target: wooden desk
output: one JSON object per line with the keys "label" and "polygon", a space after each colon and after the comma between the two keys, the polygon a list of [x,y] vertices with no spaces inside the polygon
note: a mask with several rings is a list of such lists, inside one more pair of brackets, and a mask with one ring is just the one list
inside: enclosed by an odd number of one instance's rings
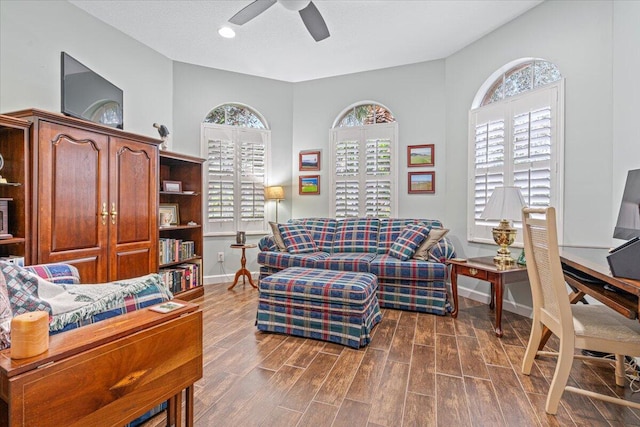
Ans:
{"label": "wooden desk", "polygon": [[245,277],[248,278],[250,285],[254,288],[258,287],[253,283],[250,271],[246,269],[246,259],[245,250],[249,248],[256,248],[258,245],[254,244],[234,245],[236,244],[230,246],[233,249],[242,249],[241,263],[241,267],[236,273],[234,281],[232,285],[227,289],[229,290],[233,289],[238,282],[239,278],[242,277],[243,281],[243,287],[246,283]]}
{"label": "wooden desk", "polygon": [[193,426],[193,383],[202,377],[202,314],[197,305],[183,302],[186,306],[165,315],[145,309],[119,316],[50,337],[49,351],[29,359],[11,360],[9,349],[0,351],[0,426],[121,426],[143,414],[158,404],[168,400],[167,425],[181,426],[182,390],[186,390],[186,426]]}
{"label": "wooden desk", "polygon": [[[573,291],[568,297],[572,305],[578,302],[588,295],[624,316],[630,319],[637,319],[640,311],[640,281],[612,276],[603,254],[603,263],[598,263],[584,259],[566,250],[560,249],[560,258],[563,265],[564,278]],[[538,349],[542,350],[552,333],[545,326]]]}
{"label": "wooden desk", "polygon": [[499,337],[503,337],[503,332],[501,328],[501,320],[503,300],[503,294],[504,286],[509,283],[528,280],[526,267],[515,264],[511,266],[503,267],[497,266],[493,261],[493,256],[487,257],[472,258],[465,261],[449,260],[446,263],[452,266],[451,277],[451,284],[454,303],[454,309],[451,315],[456,319],[458,312],[458,303],[457,280],[458,275],[462,275],[489,282],[491,286],[491,293],[490,308],[495,308],[495,334]]}

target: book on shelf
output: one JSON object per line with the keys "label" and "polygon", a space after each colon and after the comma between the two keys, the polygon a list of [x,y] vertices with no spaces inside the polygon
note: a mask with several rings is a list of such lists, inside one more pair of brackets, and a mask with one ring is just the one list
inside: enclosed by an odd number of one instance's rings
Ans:
{"label": "book on shelf", "polygon": [[196,256],[195,251],[195,243],[192,241],[184,241],[180,239],[160,238],[159,241],[159,263],[162,265],[177,262],[194,258]]}
{"label": "book on shelf", "polygon": [[160,269],[159,275],[160,274],[165,285],[173,294],[192,289],[202,285],[199,281],[200,273],[200,264],[194,263],[183,263],[170,268],[166,268]]}

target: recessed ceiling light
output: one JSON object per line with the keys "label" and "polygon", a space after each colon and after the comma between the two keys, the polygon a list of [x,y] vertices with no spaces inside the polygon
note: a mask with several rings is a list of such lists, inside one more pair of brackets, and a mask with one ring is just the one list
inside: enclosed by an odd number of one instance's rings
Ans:
{"label": "recessed ceiling light", "polygon": [[219,35],[225,38],[234,38],[236,34],[235,35],[235,31],[232,28],[228,27],[224,26],[226,27],[221,27],[218,31]]}

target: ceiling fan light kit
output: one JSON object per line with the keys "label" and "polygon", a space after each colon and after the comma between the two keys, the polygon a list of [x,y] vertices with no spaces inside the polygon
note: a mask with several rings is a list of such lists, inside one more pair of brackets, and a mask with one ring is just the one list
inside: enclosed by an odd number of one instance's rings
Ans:
{"label": "ceiling fan light kit", "polygon": [[284,7],[293,11],[298,11],[305,26],[316,42],[329,38],[330,34],[327,25],[319,11],[312,1],[304,0],[256,0],[246,6],[229,19],[230,24],[242,25],[256,17],[278,2]]}

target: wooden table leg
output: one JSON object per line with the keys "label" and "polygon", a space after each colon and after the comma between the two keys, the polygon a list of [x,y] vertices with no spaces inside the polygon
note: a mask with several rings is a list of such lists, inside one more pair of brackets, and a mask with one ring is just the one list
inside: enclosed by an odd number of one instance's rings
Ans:
{"label": "wooden table leg", "polygon": [[454,318],[457,318],[459,307],[458,300],[457,277],[457,266],[453,265],[451,273],[451,285],[453,297],[454,308],[450,315]]}
{"label": "wooden table leg", "polygon": [[192,385],[185,389],[185,423],[186,427],[194,427],[194,386]]}
{"label": "wooden table leg", "polygon": [[495,286],[493,282],[490,282],[490,302],[489,306],[492,311],[495,307]]}
{"label": "wooden table leg", "polygon": [[243,279],[243,287],[246,283],[245,277],[249,279],[249,283],[252,287],[257,289],[257,286],[253,282],[250,272],[246,268],[246,260],[245,249],[243,246],[242,251],[241,264],[241,268],[236,272],[234,281],[232,285],[227,289],[229,290],[233,289],[237,284],[240,277],[244,278]]}
{"label": "wooden table leg", "polygon": [[171,427],[175,425],[176,423],[176,403],[175,396],[173,396],[168,400],[167,401],[167,406],[166,425],[167,427]]}
{"label": "wooden table leg", "polygon": [[495,288],[495,313],[496,317],[495,324],[495,333],[497,337],[503,337],[503,332],[501,328],[501,322],[503,299],[503,286],[504,284],[501,275],[498,275],[497,283],[493,284],[492,282],[492,288]]}

